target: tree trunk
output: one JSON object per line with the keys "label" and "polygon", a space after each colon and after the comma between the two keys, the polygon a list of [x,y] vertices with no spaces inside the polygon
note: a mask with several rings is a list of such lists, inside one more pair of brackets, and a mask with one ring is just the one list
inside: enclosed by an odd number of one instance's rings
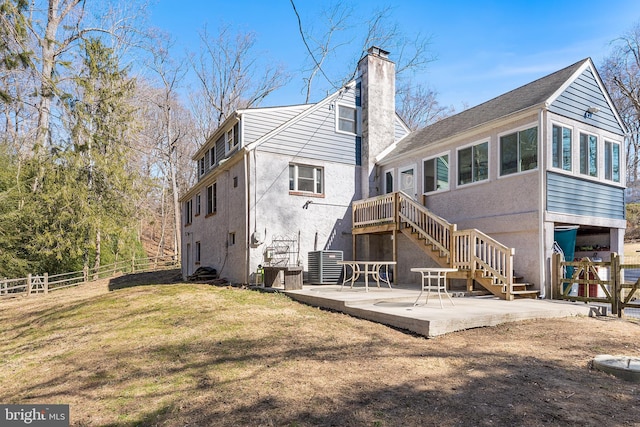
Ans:
{"label": "tree trunk", "polygon": [[96,253],[94,265],[93,269],[94,271],[94,280],[98,280],[98,271],[100,267],[101,263],[101,231],[99,227],[96,232],[96,238],[95,242],[96,246]]}

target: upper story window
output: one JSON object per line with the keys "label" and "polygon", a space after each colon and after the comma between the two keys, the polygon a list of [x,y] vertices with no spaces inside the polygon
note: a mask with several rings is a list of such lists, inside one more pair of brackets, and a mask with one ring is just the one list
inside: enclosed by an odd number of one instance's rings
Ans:
{"label": "upper story window", "polygon": [[192,209],[192,199],[190,199],[184,203],[184,219],[185,225],[187,225],[191,224],[193,220]]}
{"label": "upper story window", "polygon": [[393,176],[394,172],[393,170],[390,170],[385,172],[385,194],[392,193],[394,190],[394,180]]}
{"label": "upper story window", "polygon": [[448,153],[443,155],[423,161],[423,168],[424,178],[423,189],[424,193],[446,190],[449,190],[449,157]]}
{"label": "upper story window", "polygon": [[620,144],[608,141],[605,141],[604,159],[605,161],[605,179],[610,180],[616,182],[620,182]]}
{"label": "upper story window", "polygon": [[357,134],[357,112],[356,108],[343,105],[338,105],[338,109],[337,128],[338,131],[353,134]]}
{"label": "upper story window", "polygon": [[200,193],[198,193],[195,198],[195,216],[196,216],[200,215],[201,211],[201,198]]}
{"label": "upper story window", "polygon": [[212,167],[216,164],[216,149],[215,145],[209,149],[209,166]]}
{"label": "upper story window", "polygon": [[572,129],[556,125],[553,125],[552,134],[552,166],[567,171],[572,171]]}
{"label": "upper story window", "polygon": [[205,159],[203,156],[198,162],[198,176],[203,176],[205,172]]}
{"label": "upper story window", "polygon": [[238,136],[236,131],[237,127],[237,125],[227,131],[225,135],[225,140],[226,144],[227,152],[231,151],[236,148],[239,144],[239,141]]}
{"label": "upper story window", "polygon": [[207,187],[207,209],[206,214],[209,215],[213,214],[217,212],[217,183],[213,183],[213,184]]}
{"label": "upper story window", "polygon": [[593,177],[597,177],[598,173],[597,168],[597,146],[598,144],[596,136],[588,134],[580,133],[580,174],[587,175]]}
{"label": "upper story window", "polygon": [[324,189],[323,178],[323,168],[318,167],[294,164],[289,164],[289,190],[295,192],[304,192],[318,194],[323,194]]}
{"label": "upper story window", "polygon": [[516,132],[506,135],[500,137],[500,173],[502,176],[525,171],[536,169],[538,164],[537,155],[538,151],[537,136],[537,127],[532,128]]}
{"label": "upper story window", "polygon": [[484,142],[458,150],[458,184],[460,185],[487,180],[488,178],[488,142]]}

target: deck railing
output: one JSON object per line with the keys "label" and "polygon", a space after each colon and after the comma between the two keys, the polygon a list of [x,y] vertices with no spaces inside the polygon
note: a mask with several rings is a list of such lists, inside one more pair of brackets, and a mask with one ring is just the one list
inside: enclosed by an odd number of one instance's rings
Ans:
{"label": "deck railing", "polygon": [[353,202],[353,207],[352,211],[353,219],[353,227],[356,228],[393,222],[396,220],[397,202],[397,192]]}
{"label": "deck railing", "polygon": [[491,277],[496,285],[502,285],[506,294],[510,298],[513,279],[513,258],[514,250],[503,245],[489,236],[475,229],[457,231],[455,225],[436,215],[404,193],[398,192],[353,202],[353,228],[361,228],[391,223],[397,224],[405,223],[421,236],[426,242],[439,250],[442,255],[448,257],[448,262],[451,267],[473,272],[480,271],[487,277]]}
{"label": "deck railing", "polygon": [[412,227],[426,242],[439,250],[441,254],[451,260],[451,249],[452,237],[456,229],[456,225],[451,224],[442,218],[434,214],[423,206],[418,203],[406,194],[401,192],[397,193],[399,209],[399,219]]}
{"label": "deck railing", "polygon": [[460,269],[485,272],[487,276],[491,276],[496,284],[502,285],[508,298],[511,292],[511,285],[513,282],[513,259],[514,249],[505,246],[489,236],[476,229],[467,230],[457,231],[454,235],[454,254],[453,267]]}

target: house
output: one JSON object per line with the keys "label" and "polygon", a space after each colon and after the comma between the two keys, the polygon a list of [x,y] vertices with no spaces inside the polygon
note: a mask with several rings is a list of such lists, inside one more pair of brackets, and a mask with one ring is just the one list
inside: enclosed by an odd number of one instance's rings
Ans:
{"label": "house", "polygon": [[571,229],[575,238],[565,248],[567,257],[597,257],[606,260],[611,252],[622,253],[625,226],[625,177],[624,142],[625,128],[591,60],[586,59],[411,134],[395,112],[395,69],[386,51],[373,47],[358,65],[358,78],[316,104],[241,110],[229,117],[193,157],[199,168],[199,182],[183,196],[183,276],[187,276],[200,265],[212,266],[231,281],[249,283],[257,266],[281,256],[286,263],[308,267],[308,252],[333,249],[344,251],[344,258],[396,260],[395,282],[416,284],[419,278],[409,268],[419,266],[445,266],[459,269],[454,278],[465,280],[468,290],[478,285],[508,300],[516,296],[551,297],[550,260],[560,234]]}
{"label": "house", "polygon": [[410,132],[395,112],[395,64],[388,59],[388,52],[372,47],[358,65],[358,77],[318,103],[268,108],[250,108],[236,111],[218,128],[193,156],[198,168],[198,182],[182,196],[182,276],[187,277],[200,266],[214,267],[220,275],[235,283],[251,283],[259,265],[274,264],[299,265],[308,270],[308,252],[323,250],[343,251],[345,258],[351,258],[351,202],[378,193],[373,187],[376,156]]}
{"label": "house", "polygon": [[[596,257],[608,261],[611,252],[623,253],[625,226],[625,169],[624,142],[625,128],[591,60],[585,59],[547,76],[413,133],[389,147],[377,163],[380,187],[387,193],[401,191],[411,202],[427,209],[422,214],[450,224],[443,242],[425,225],[416,224],[418,219],[406,218],[396,225],[402,232],[389,239],[389,232],[372,224],[353,229],[355,235],[377,236],[377,257],[387,256],[394,251],[399,266],[435,265],[452,266],[465,271],[459,277],[479,281],[497,295],[507,293],[507,299],[518,293],[534,293],[542,297],[550,297],[550,259],[560,233],[573,229],[574,240],[566,246],[567,258]],[[403,283],[413,281],[409,268],[398,268],[398,280]],[[524,285],[516,291],[514,274],[520,277]],[[424,249],[425,243],[432,248],[416,252],[416,243]]]}

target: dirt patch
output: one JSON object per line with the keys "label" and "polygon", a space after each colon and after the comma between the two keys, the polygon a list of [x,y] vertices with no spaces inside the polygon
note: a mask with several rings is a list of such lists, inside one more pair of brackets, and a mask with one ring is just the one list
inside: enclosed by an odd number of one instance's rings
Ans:
{"label": "dirt patch", "polygon": [[148,278],[140,285],[109,292],[109,283],[21,300],[1,302],[0,319],[4,327],[0,335],[0,403],[70,403],[72,426],[115,426],[430,426],[561,425],[602,426],[640,425],[640,384],[629,383],[589,367],[594,356],[605,353],[640,357],[640,323],[616,318],[574,318],[519,322],[449,334],[432,339],[418,337],[374,323],[298,304],[280,294],[265,294],[242,289],[192,284],[150,285]]}

